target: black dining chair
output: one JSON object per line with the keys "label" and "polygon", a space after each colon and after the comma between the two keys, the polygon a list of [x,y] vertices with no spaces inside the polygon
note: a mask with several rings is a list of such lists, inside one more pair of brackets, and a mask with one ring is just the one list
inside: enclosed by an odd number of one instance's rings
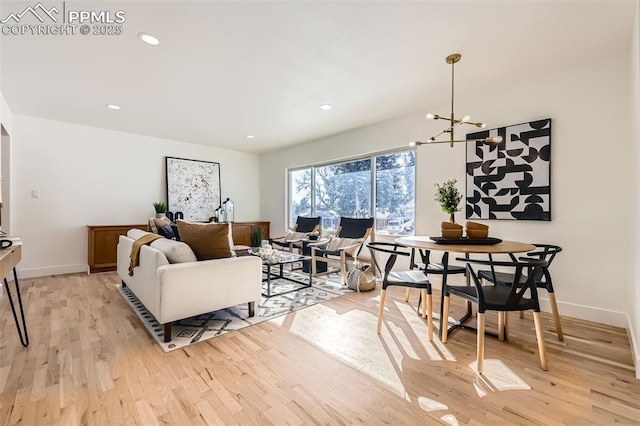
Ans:
{"label": "black dining chair", "polygon": [[[422,293],[422,300],[427,302],[422,304],[422,317],[427,318],[428,328],[428,335],[429,341],[433,341],[433,326],[432,289],[428,278],[423,271],[413,269],[404,271],[394,271],[392,270],[397,260],[398,256],[411,257],[411,250],[406,247],[397,244],[382,242],[370,242],[367,245],[371,253],[371,258],[374,265],[378,272],[382,277],[382,285],[380,297],[380,303],[377,327],[377,334],[381,332],[387,288],[391,286],[397,286],[420,289]],[[377,258],[377,256],[389,255],[383,270]]]}
{"label": "black dining chair", "polygon": [[[548,293],[556,330],[558,340],[563,341],[564,339],[559,314],[549,267],[557,254],[562,251],[562,248],[556,245],[548,244],[533,244],[537,248],[533,251],[526,254],[528,256],[547,261],[547,265],[539,270],[534,276],[534,281],[538,289],[545,289]],[[487,281],[500,285],[507,285],[513,281],[512,274],[487,270],[479,270],[478,277]],[[532,275],[530,270],[526,275],[521,276],[520,280],[522,284],[528,279],[528,275]],[[511,255],[513,261],[516,257]],[[523,317],[523,311],[519,316]]]}
{"label": "black dining chair", "polygon": [[[521,257],[519,260],[507,262],[503,261],[484,260],[457,258],[456,260],[466,262],[467,273],[472,282],[473,286],[447,286],[443,289],[444,293],[444,310],[441,318],[448,318],[451,295],[460,297],[477,305],[477,372],[483,374],[484,359],[485,311],[497,311],[499,316],[499,323],[503,323],[506,312],[515,311],[533,310],[533,315],[541,366],[542,370],[547,370],[547,362],[540,316],[540,309],[535,280],[535,276],[549,264],[546,260]],[[478,274],[472,269],[472,264],[489,266],[492,271],[494,267],[500,267],[512,270],[513,279],[510,284],[482,286]],[[442,331],[442,342],[446,344],[448,337],[448,330],[445,326]],[[525,270],[531,271],[523,283],[521,279]],[[529,297],[524,296],[529,291]]]}
{"label": "black dining chair", "polygon": [[[443,277],[442,287],[446,285],[446,280],[449,275],[462,274],[466,274],[466,268],[463,266],[449,264],[448,260],[449,252],[444,252],[440,263],[430,261],[431,251],[426,249],[418,249],[418,253],[420,257],[420,261],[416,261],[415,250],[412,248],[410,260],[410,269],[419,269],[425,272],[427,276],[432,275],[439,275]],[[411,288],[407,288],[405,295],[405,302],[409,302]],[[446,270],[446,275],[445,272],[445,265],[447,265]]]}

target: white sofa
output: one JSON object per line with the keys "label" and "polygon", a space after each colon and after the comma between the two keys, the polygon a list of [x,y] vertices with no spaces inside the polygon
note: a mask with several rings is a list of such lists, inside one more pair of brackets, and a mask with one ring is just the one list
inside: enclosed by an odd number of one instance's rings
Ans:
{"label": "white sofa", "polygon": [[[249,303],[249,317],[255,314],[255,301],[260,300],[262,289],[262,263],[258,257],[246,256],[200,261],[195,261],[195,256],[186,244],[165,239],[157,240],[152,243],[141,247],[139,255],[139,266],[135,267],[133,276],[129,276],[130,255],[133,241],[147,232],[131,229],[126,236],[120,236],[117,251],[117,271],[123,282],[165,329],[164,338],[165,342],[171,341],[171,323],[177,320],[245,303]],[[189,260],[181,263],[170,263],[169,258],[173,261]]]}

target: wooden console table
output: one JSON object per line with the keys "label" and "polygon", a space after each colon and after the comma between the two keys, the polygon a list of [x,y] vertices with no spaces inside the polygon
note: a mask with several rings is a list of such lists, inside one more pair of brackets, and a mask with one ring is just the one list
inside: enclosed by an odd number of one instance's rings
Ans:
{"label": "wooden console table", "polygon": [[[19,284],[15,267],[21,259],[21,245],[13,245],[5,249],[0,249],[0,274],[4,279],[4,283],[7,293],[14,318],[17,330],[21,343],[25,347],[29,345],[29,341],[26,323]],[[11,272],[13,272],[14,280],[22,323],[22,328],[20,327],[13,299],[7,279]]]}
{"label": "wooden console table", "polygon": [[126,235],[127,231],[131,229],[139,229],[147,231],[147,224],[136,225],[116,225],[94,226],[88,226],[88,257],[89,273],[112,271],[117,270],[117,246],[120,235]]}

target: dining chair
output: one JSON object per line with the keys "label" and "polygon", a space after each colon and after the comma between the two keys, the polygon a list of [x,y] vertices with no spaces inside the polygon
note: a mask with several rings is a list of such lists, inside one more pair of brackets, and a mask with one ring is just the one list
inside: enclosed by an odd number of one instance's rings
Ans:
{"label": "dining chair", "polygon": [[[433,320],[432,297],[432,289],[428,278],[423,271],[413,269],[404,271],[392,271],[399,255],[400,256],[411,257],[411,250],[406,247],[394,243],[378,242],[371,242],[366,245],[371,253],[371,259],[377,271],[382,277],[382,285],[380,297],[380,303],[377,327],[377,334],[381,332],[387,288],[391,286],[398,286],[410,288],[416,288],[421,290],[422,298],[427,303],[422,303],[422,317],[427,319],[428,327],[428,335],[429,341],[433,341]],[[384,254],[388,256],[384,269],[380,268],[380,263],[377,257]]]}
{"label": "dining chair", "polygon": [[318,272],[318,262],[338,263],[342,285],[346,284],[347,260],[356,260],[361,251],[363,245],[369,237],[373,241],[375,237],[373,229],[374,223],[374,218],[354,218],[342,217],[336,233],[327,240],[316,243],[309,243],[308,246],[311,250],[311,257],[312,275],[316,276]]}
{"label": "dining chair", "polygon": [[271,245],[280,247],[290,252],[294,252],[294,249],[302,250],[302,241],[308,238],[309,234],[314,233],[319,236],[321,232],[320,217],[310,217],[298,216],[294,225],[286,235],[279,237],[270,238],[269,241]]}
{"label": "dining chair", "polygon": [[[435,263],[430,261],[431,251],[426,249],[418,249],[418,253],[421,261],[416,262],[415,249],[412,248],[410,260],[410,269],[419,269],[425,272],[427,276],[432,275],[439,275],[443,277],[442,286],[446,285],[446,280],[449,275],[462,274],[466,274],[466,268],[463,266],[449,264],[448,260],[449,252],[444,252],[440,263]],[[409,301],[411,288],[407,288],[405,294],[405,302]],[[445,272],[445,265],[447,265],[446,270],[446,275]]]}
{"label": "dining chair", "polygon": [[[533,315],[541,367],[544,371],[548,370],[542,327],[540,317],[540,309],[535,280],[535,276],[544,268],[548,266],[548,262],[544,259],[526,258],[522,257],[515,261],[499,261],[457,258],[456,260],[466,262],[467,273],[474,286],[447,286],[443,288],[444,296],[444,305],[442,318],[448,318],[451,295],[460,297],[477,305],[477,372],[483,374],[484,357],[485,311],[497,311],[499,320],[499,331],[503,331],[502,325],[506,312],[515,311],[533,310]],[[478,274],[472,269],[472,264],[494,267],[502,267],[513,271],[512,275],[513,279],[509,285],[496,285],[482,286]],[[448,330],[445,326],[442,331],[442,342],[446,344],[448,337]],[[526,280],[522,282],[523,270],[529,270],[530,272]],[[529,297],[525,297],[526,290],[530,292]]]}
{"label": "dining chair", "polygon": [[[557,254],[562,251],[562,248],[556,245],[548,244],[533,244],[537,249],[526,254],[528,256],[547,261],[547,265],[539,270],[534,276],[534,283],[538,289],[545,289],[548,293],[556,330],[558,340],[563,341],[564,339],[559,314],[549,267]],[[510,273],[496,272],[492,270],[481,270],[477,272],[479,278],[500,285],[507,285],[513,281],[513,277]],[[527,274],[520,277],[521,285],[528,279],[528,275],[532,275],[530,270]],[[520,318],[524,317],[523,312],[520,312]],[[512,260],[516,258],[511,254]]]}

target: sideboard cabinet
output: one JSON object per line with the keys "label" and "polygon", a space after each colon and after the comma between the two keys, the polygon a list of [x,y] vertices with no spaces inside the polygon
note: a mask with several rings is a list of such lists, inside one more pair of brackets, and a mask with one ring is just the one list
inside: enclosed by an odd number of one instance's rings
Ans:
{"label": "sideboard cabinet", "polygon": [[[117,246],[120,235],[126,235],[127,231],[134,228],[147,231],[147,224],[139,225],[118,225],[88,226],[88,257],[89,273],[112,271],[116,270],[117,266]],[[232,234],[235,245],[241,245],[250,246],[250,235],[252,230],[256,227],[263,227],[265,239],[269,237],[269,232],[270,222],[234,222],[232,225]]]}
{"label": "sideboard cabinet", "polygon": [[141,225],[116,225],[94,226],[88,226],[88,257],[89,273],[112,271],[117,269],[117,246],[120,235],[126,235],[127,231],[134,228],[147,231],[147,224]]}

